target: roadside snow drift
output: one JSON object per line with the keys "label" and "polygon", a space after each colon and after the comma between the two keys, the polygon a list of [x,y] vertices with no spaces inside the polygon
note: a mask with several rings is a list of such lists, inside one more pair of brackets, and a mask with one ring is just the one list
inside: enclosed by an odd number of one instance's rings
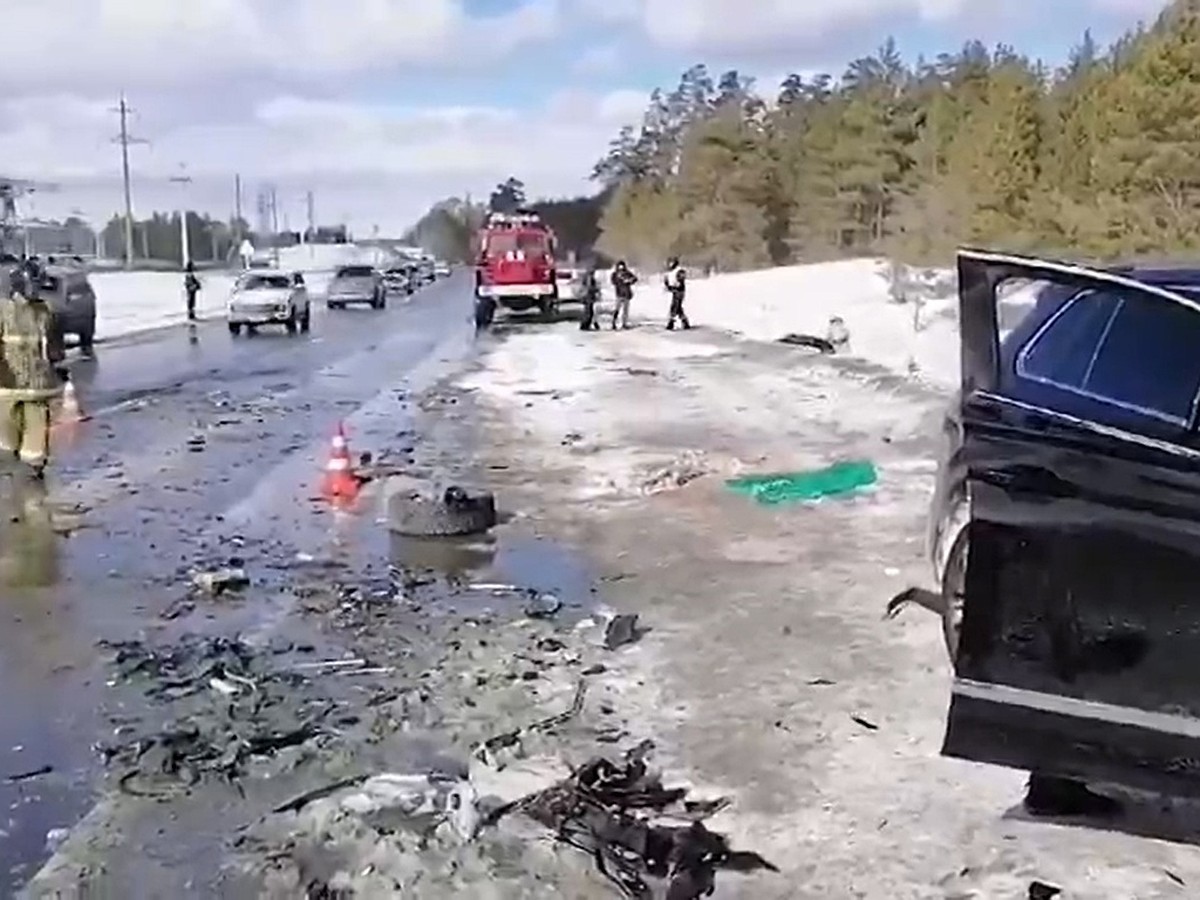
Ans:
{"label": "roadside snow drift", "polygon": [[[959,343],[957,331],[957,304],[951,272],[903,270],[904,289],[893,294],[890,265],[879,259],[857,259],[696,278],[689,284],[686,309],[693,324],[727,330],[753,340],[776,341],[792,332],[824,337],[831,317],[840,316],[851,332],[847,353],[901,373],[912,374],[942,386],[953,386],[959,381]],[[642,286],[634,305],[640,317],[667,318],[668,298],[657,277]]]}

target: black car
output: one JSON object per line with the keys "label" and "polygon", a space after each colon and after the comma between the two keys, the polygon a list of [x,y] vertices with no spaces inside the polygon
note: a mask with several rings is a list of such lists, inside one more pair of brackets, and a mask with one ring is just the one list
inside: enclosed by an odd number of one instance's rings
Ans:
{"label": "black car", "polygon": [[[930,516],[929,549],[939,590],[936,600],[955,674],[942,754],[1086,781],[1117,783],[1175,795],[1200,792],[1200,711],[1200,269],[1103,269],[980,250],[962,250],[958,258],[963,383],[943,425],[944,444]],[[1002,302],[1004,288],[1025,281],[1024,304]]]}

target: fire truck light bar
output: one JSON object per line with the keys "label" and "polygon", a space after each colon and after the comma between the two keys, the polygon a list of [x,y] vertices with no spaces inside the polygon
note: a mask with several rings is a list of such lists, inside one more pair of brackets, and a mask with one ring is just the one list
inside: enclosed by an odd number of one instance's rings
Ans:
{"label": "fire truck light bar", "polygon": [[535,225],[540,225],[542,221],[541,217],[535,213],[521,214],[495,213],[491,213],[487,221],[489,226],[508,225],[520,225],[524,224]]}

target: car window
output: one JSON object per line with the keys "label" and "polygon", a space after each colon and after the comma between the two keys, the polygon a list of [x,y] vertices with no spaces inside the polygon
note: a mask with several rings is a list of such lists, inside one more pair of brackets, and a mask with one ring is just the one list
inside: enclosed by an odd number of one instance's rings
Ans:
{"label": "car window", "polygon": [[1085,385],[1089,392],[1136,409],[1160,413],[1183,422],[1188,422],[1200,382],[1200,314],[1176,302],[1132,292],[1124,298],[1103,341]]}
{"label": "car window", "polygon": [[359,278],[372,276],[374,271],[370,266],[347,266],[339,270],[336,277],[343,278]]}
{"label": "car window", "polygon": [[1078,389],[1082,387],[1096,351],[1120,301],[1120,295],[1113,293],[1086,292],[1070,301],[1039,331],[1018,358],[1018,375],[1062,387]]}
{"label": "car window", "polygon": [[1017,360],[1017,375],[1129,410],[1178,423],[1187,423],[1200,386],[1200,313],[1178,303],[1136,291],[1089,292],[1072,300],[1039,331]]}
{"label": "car window", "polygon": [[274,275],[257,275],[247,277],[243,283],[243,288],[247,290],[288,288],[290,285],[286,276]]}

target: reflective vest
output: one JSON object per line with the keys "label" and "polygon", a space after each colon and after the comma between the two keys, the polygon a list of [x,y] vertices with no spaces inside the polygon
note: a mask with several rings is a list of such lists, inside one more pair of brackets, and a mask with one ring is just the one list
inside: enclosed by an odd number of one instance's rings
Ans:
{"label": "reflective vest", "polygon": [[57,333],[52,312],[44,302],[17,297],[10,300],[0,300],[0,396],[10,400],[49,400],[61,393],[62,383],[54,366],[63,359],[62,339]]}

